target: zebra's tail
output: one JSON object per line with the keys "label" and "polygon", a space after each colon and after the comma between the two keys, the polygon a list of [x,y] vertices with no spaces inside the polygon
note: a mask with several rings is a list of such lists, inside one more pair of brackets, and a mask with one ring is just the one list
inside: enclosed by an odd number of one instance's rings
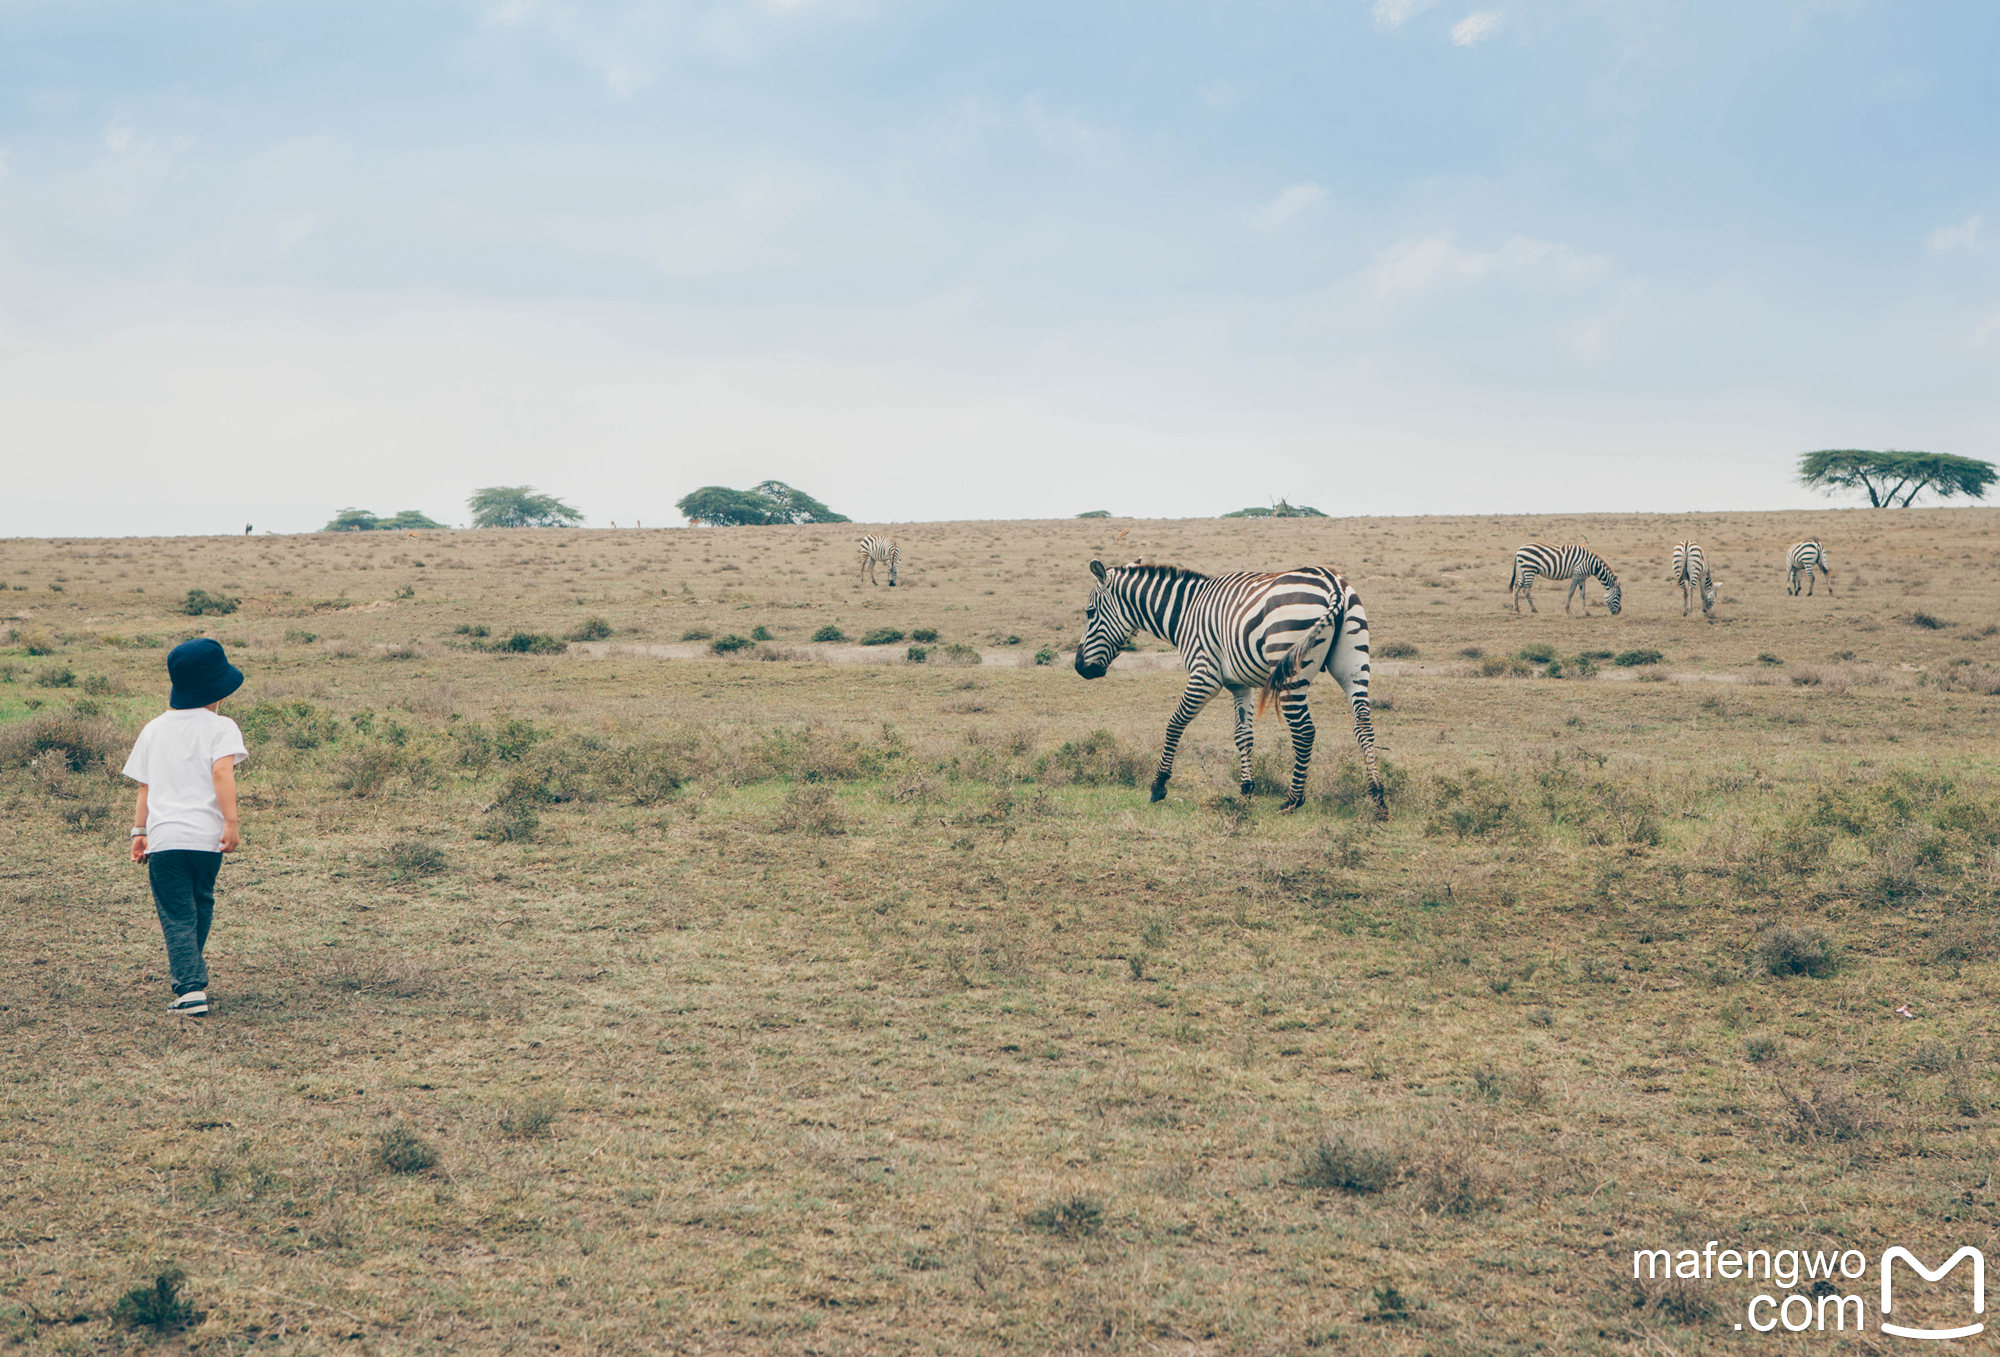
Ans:
{"label": "zebra's tail", "polygon": [[1275,698],[1302,671],[1316,647],[1332,632],[1337,633],[1344,620],[1345,608],[1336,603],[1274,664],[1259,695],[1256,714],[1260,719],[1268,702]]}
{"label": "zebra's tail", "polygon": [[1519,589],[1520,559],[1518,553],[1514,560],[1509,587],[1511,592]]}

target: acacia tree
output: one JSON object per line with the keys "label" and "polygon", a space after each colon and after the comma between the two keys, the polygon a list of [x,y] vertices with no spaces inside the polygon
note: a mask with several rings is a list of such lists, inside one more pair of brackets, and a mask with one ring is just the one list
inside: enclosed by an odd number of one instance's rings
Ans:
{"label": "acacia tree", "polygon": [[812,523],[844,523],[852,520],[833,512],[817,499],[779,481],[767,480],[744,492],[720,486],[702,487],[683,497],[675,506],[691,523],[715,526],[739,526]]}
{"label": "acacia tree", "polygon": [[1290,518],[1294,517],[1321,518],[1329,516],[1318,509],[1305,505],[1292,506],[1282,497],[1271,507],[1254,506],[1223,514],[1222,517],[1234,518],[1239,517],[1261,518],[1267,517]]}
{"label": "acacia tree", "polygon": [[581,512],[552,496],[536,493],[532,486],[496,486],[478,489],[468,500],[475,528],[556,527],[573,526],[581,522],[584,517]]}
{"label": "acacia tree", "polygon": [[1944,500],[1960,495],[1981,500],[1996,477],[1994,464],[1955,455],[1908,451],[1824,450],[1805,453],[1800,459],[1798,475],[1802,485],[1830,494],[1843,490],[1865,491],[1872,507],[1908,507],[1918,494],[1929,491]]}

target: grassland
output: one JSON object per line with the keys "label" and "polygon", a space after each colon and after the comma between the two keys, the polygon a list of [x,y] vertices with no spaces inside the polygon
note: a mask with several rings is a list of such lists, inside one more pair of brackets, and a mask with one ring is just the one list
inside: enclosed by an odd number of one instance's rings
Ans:
{"label": "grassland", "polygon": [[[1993,510],[1662,517],[902,525],[904,586],[856,587],[852,528],[1,542],[0,903],[13,980],[0,1000],[0,1344],[37,1351],[367,1352],[1683,1352],[1885,1340],[1738,1333],[1747,1284],[1634,1285],[1636,1247],[1915,1248],[1991,1240],[2000,1103],[1992,1013],[2000,967],[2000,571]],[[1373,618],[1393,819],[1358,818],[1359,769],[1331,699],[1307,807],[1236,796],[1224,715],[1196,722],[1167,803],[1146,805],[1145,781],[1179,682],[1151,642],[1097,684],[1032,656],[1075,643],[1087,559],[1144,556],[1215,570],[1321,560],[1355,579]],[[222,874],[211,1019],[173,1019],[143,875],[124,860],[130,793],[114,773],[137,726],[161,707],[163,646],[204,631],[225,640],[250,681],[223,709],[246,727],[245,848]],[[1624,575],[1625,615],[1513,614],[1504,587],[1514,544],[1583,536]],[[1681,617],[1665,556],[1682,535],[1707,544],[1721,587],[1715,621]],[[1787,598],[1781,551],[1808,534],[1827,544],[1836,593]],[[811,641],[824,628],[938,632],[927,653]],[[186,1281],[152,1310],[121,1298],[174,1267]],[[721,656],[680,656],[761,627],[774,639]],[[227,615],[177,611],[193,588],[240,601]],[[1273,720],[1260,727],[1267,780],[1289,766]]]}

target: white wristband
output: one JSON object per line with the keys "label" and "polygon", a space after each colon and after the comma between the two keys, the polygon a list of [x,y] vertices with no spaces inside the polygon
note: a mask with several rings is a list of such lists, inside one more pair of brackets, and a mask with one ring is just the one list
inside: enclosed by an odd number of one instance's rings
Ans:
{"label": "white wristband", "polygon": [[147,837],[147,831],[142,828],[134,828],[131,832],[131,838],[140,838]]}

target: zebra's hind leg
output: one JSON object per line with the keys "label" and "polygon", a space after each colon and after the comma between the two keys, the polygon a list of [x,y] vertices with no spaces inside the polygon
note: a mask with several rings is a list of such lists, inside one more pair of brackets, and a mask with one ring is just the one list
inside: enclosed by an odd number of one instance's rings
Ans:
{"label": "zebra's hind leg", "polygon": [[1179,741],[1187,726],[1214,695],[1221,685],[1216,675],[1205,667],[1191,672],[1179,703],[1166,728],[1161,761],[1150,791],[1150,801],[1157,802],[1164,799]]}
{"label": "zebra's hind leg", "polygon": [[1253,793],[1254,785],[1254,766],[1253,755],[1255,708],[1250,689],[1232,688],[1236,718],[1234,737],[1239,757],[1239,780],[1241,793],[1247,796]]}
{"label": "zebra's hind leg", "polygon": [[1280,809],[1289,813],[1303,804],[1311,755],[1315,739],[1315,728],[1309,712],[1306,689],[1302,686],[1286,692],[1280,697],[1280,710],[1289,726],[1294,754],[1294,765],[1288,794]]}

